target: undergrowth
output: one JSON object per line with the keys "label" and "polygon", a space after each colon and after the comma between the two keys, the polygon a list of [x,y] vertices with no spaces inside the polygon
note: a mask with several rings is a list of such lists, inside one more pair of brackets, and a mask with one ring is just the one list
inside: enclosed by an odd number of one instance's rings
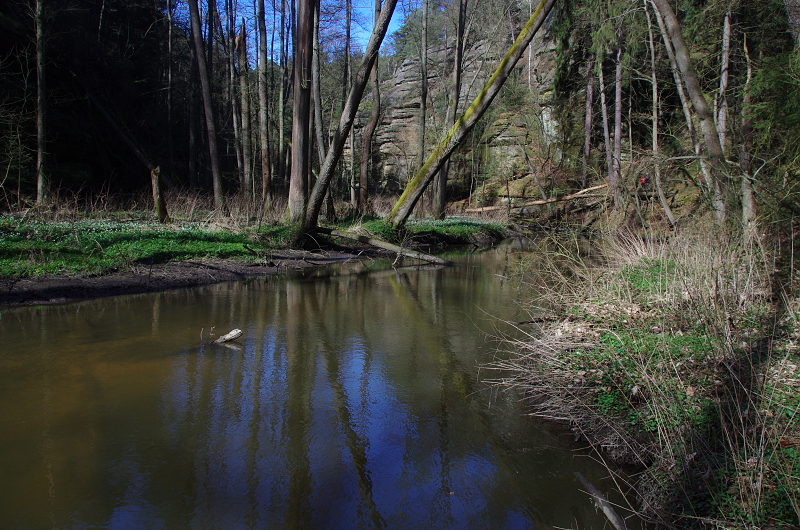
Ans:
{"label": "undergrowth", "polygon": [[574,251],[575,244],[561,245],[549,260],[538,259],[533,268],[549,282],[539,282],[542,299],[531,301],[531,311],[548,306],[550,314],[531,318],[541,324],[535,329],[519,328],[523,336],[507,340],[513,357],[490,366],[503,372],[494,383],[525,390],[534,414],[567,424],[593,444],[605,458],[641,466],[637,481],[627,484],[637,499],[630,506],[645,519],[666,527],[743,528],[796,528],[800,522],[800,356],[798,352],[800,302],[774,296],[771,274],[775,267],[773,254],[754,240],[747,242],[709,235],[679,234],[666,241],[627,236],[606,239],[602,244],[603,264],[588,263]]}

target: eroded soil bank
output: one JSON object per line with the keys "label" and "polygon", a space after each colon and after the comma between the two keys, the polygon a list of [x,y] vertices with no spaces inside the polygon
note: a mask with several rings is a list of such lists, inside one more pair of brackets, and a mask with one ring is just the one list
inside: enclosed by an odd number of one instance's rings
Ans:
{"label": "eroded soil bank", "polygon": [[351,260],[386,256],[390,253],[372,248],[307,251],[299,250],[281,250],[258,262],[248,263],[233,259],[205,258],[163,263],[146,264],[140,263],[92,274],[64,274],[48,275],[12,280],[4,279],[0,296],[0,307],[64,303],[81,299],[159,291],[170,289],[192,287],[222,282],[240,280],[250,277],[287,273]]}

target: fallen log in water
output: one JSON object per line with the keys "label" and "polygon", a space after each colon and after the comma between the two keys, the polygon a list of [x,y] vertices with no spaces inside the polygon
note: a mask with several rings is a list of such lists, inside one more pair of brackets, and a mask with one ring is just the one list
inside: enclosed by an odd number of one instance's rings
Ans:
{"label": "fallen log in water", "polygon": [[349,239],[394,252],[404,256],[429,262],[441,265],[454,265],[454,263],[444,259],[428,254],[413,250],[403,248],[399,246],[386,242],[382,240],[348,232],[332,229],[318,227],[315,231],[321,233]]}
{"label": "fallen log in water", "polygon": [[216,344],[220,344],[234,340],[238,338],[243,334],[242,330],[238,329],[233,329],[228,333],[218,338],[211,343]]}
{"label": "fallen log in water", "polygon": [[581,473],[575,471],[575,475],[591,496],[594,497],[596,505],[601,509],[608,519],[611,524],[618,530],[629,530],[624,520],[619,516],[611,505],[597,488],[592,485]]}

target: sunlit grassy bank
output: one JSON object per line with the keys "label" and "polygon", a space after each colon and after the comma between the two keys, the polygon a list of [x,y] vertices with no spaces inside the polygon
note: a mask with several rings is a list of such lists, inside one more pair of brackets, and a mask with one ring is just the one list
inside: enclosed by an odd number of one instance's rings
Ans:
{"label": "sunlit grassy bank", "polygon": [[[294,227],[273,219],[259,219],[234,210],[223,216],[211,215],[199,209],[173,214],[173,221],[164,225],[154,222],[150,213],[138,211],[112,212],[46,212],[0,215],[0,278],[15,279],[59,273],[90,274],[109,272],[136,263],[160,263],[201,258],[234,259],[247,262],[257,261],[273,250],[286,247],[294,241]],[[505,228],[498,224],[468,219],[409,223],[406,230],[398,232],[378,218],[356,217],[338,226],[408,246],[425,243],[434,245],[478,243],[502,239]],[[347,245],[348,241],[336,240],[317,235],[306,240],[306,248]]]}
{"label": "sunlit grassy bank", "polygon": [[[726,238],[683,233],[663,242],[630,236],[606,239],[602,244],[603,265],[589,265],[566,245],[551,258],[531,263],[531,268],[543,269],[553,281],[542,300],[531,301],[534,325],[521,325],[525,338],[509,342],[513,359],[493,365],[513,374],[496,380],[497,384],[523,388],[535,414],[565,423],[584,436],[606,458],[642,466],[634,482],[623,486],[633,508],[647,519],[671,527],[738,528],[796,528],[800,511],[800,353],[798,349],[800,300],[789,295],[788,277],[776,278],[776,254],[756,241],[741,243]],[[548,307],[545,317],[537,318],[535,307]]]}

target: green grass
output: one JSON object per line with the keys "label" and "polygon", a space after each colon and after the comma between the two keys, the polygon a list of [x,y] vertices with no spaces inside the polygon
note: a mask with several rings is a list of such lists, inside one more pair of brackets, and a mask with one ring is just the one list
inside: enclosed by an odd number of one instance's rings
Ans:
{"label": "green grass", "polygon": [[[284,224],[269,225],[232,231],[211,228],[200,222],[187,222],[165,226],[146,219],[131,220],[133,215],[126,214],[121,216],[109,215],[102,219],[87,218],[65,222],[48,222],[12,216],[0,216],[0,278],[15,279],[61,273],[97,273],[137,263],[157,263],[204,258],[231,258],[250,262],[263,250],[288,247],[295,241],[297,227]],[[381,219],[367,218],[360,221],[361,228],[381,239],[402,242],[425,240],[453,244],[465,244],[480,236],[499,238],[503,227],[467,220],[417,222],[409,224],[406,230],[399,232]]]}
{"label": "green grass", "polygon": [[1,218],[0,223],[0,277],[19,278],[56,273],[95,273],[134,263],[161,263],[171,261],[206,257],[221,258],[253,259],[253,253],[244,246],[254,246],[246,233],[204,230],[198,227],[170,228],[148,222],[122,222],[95,220],[84,220],[73,222],[26,222],[13,218]]}
{"label": "green grass", "polygon": [[[410,240],[418,243],[462,245],[489,240],[500,240],[505,232],[505,228],[498,224],[483,222],[462,218],[449,218],[445,220],[415,220],[408,222],[403,230],[399,231],[382,219],[368,217],[361,219],[359,227],[377,238],[398,243]],[[354,225],[344,225],[339,228],[348,229]]]}

